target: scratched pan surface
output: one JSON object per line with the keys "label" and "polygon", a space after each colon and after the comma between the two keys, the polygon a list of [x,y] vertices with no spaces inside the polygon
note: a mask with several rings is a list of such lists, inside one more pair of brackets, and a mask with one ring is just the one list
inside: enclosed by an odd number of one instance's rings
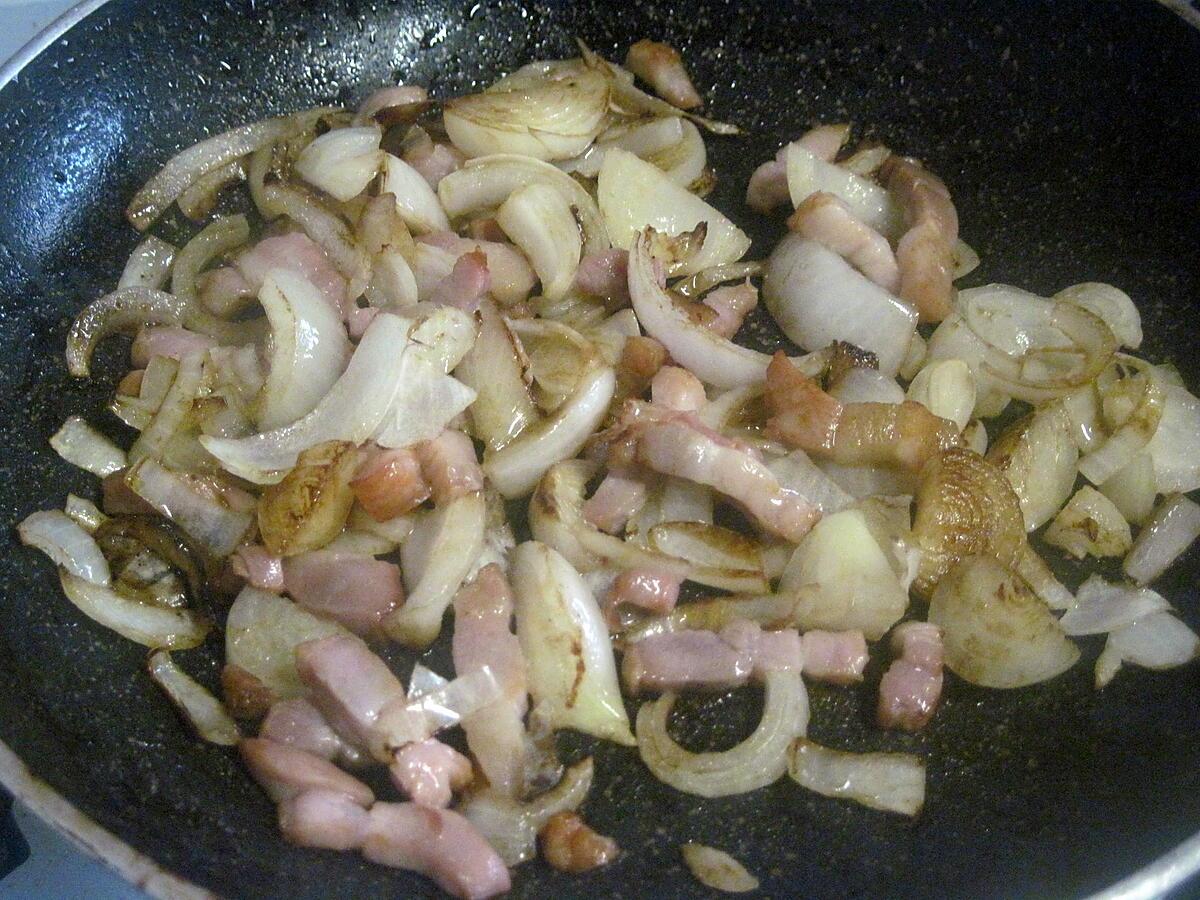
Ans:
{"label": "scratched pan surface", "polygon": [[[808,3],[568,4],[499,2],[259,3],[110,2],[52,46],[0,93],[0,516],[6,527],[34,509],[57,506],[67,490],[94,495],[94,484],[49,453],[45,440],[68,413],[88,410],[97,421],[118,367],[119,347],[102,353],[104,376],[89,385],[69,381],[60,354],[69,317],[113,284],[136,237],[119,215],[131,192],[176,149],[226,126],[316,103],[352,103],[373,86],[398,79],[428,84],[438,96],[466,89],[530,59],[571,55],[573,34],[612,55],[643,35],[664,37],[682,48],[714,114],[745,126],[746,138],[709,140],[710,158],[721,178],[714,202],[750,230],[763,254],[780,227],[753,219],[740,200],[753,165],[812,122],[851,119],[870,134],[929,161],[953,188],[967,238],[984,260],[971,282],[1006,280],[1045,294],[1082,279],[1116,282],[1141,302],[1151,358],[1176,360],[1193,388],[1200,387],[1195,338],[1200,294],[1199,172],[1200,34],[1155,4],[1128,2],[1018,4]],[[918,751],[929,760],[929,804],[915,823],[816,797],[785,781],[750,795],[706,802],[656,784],[632,753],[609,746],[594,747],[599,770],[587,817],[626,850],[618,863],[587,877],[564,877],[535,862],[517,873],[515,896],[697,896],[701,890],[681,870],[677,846],[688,839],[727,848],[761,878],[765,896],[1079,896],[1126,876],[1200,828],[1200,671],[1125,672],[1100,695],[1091,690],[1091,642],[1083,664],[1051,684],[1007,693],[984,693],[949,677],[944,706],[921,737],[883,734],[869,725],[878,668],[860,690],[813,689],[812,736],[837,747]],[[85,620],[62,598],[44,560],[17,545],[6,529],[0,570],[0,737],[41,777],[98,822],[166,867],[222,894],[285,897],[429,895],[428,882],[347,856],[289,848],[276,835],[271,807],[229,753],[192,741],[142,671],[143,651]],[[680,733],[693,747],[730,745],[750,730],[759,706],[752,694],[693,703]],[[1200,556],[1192,552],[1160,585],[1194,627],[1200,623],[1196,585]],[[221,659],[218,640],[181,658],[211,685]],[[769,350],[781,340],[760,322],[752,339]],[[588,742],[565,737],[562,750],[573,757],[589,750]],[[444,647],[430,652],[433,666],[448,670]]]}

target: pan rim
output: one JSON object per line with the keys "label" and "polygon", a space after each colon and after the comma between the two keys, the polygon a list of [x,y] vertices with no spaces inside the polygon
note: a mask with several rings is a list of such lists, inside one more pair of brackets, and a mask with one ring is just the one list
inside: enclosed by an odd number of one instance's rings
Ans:
{"label": "pan rim", "polygon": [[[160,900],[205,900],[219,896],[170,871],[93,820],[60,793],[38,777],[4,741],[0,739],[0,784],[37,816],[64,835],[74,846],[116,871],[133,886]],[[1200,871],[1200,831],[1169,851],[1119,881],[1081,900],[1155,900]],[[41,30],[0,68],[0,91],[7,87],[34,60],[77,24],[110,1],[108,0],[80,0]],[[1200,12],[1187,0],[1153,0],[1178,16],[1185,24],[1200,31]]]}

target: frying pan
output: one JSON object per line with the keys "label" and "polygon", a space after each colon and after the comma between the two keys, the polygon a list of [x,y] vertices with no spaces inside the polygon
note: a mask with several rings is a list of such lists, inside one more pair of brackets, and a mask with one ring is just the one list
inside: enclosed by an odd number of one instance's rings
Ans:
{"label": "frying pan", "polygon": [[[67,414],[85,411],[98,423],[124,348],[105,348],[95,382],[75,383],[66,374],[61,352],[69,319],[83,304],[111,288],[136,237],[120,215],[133,190],[178,148],[231,125],[319,103],[352,104],[373,86],[398,80],[428,84],[439,97],[467,90],[531,59],[574,55],[574,35],[612,57],[643,35],[668,39],[682,50],[714,114],[742,124],[747,136],[709,140],[710,159],[721,179],[713,201],[753,234],[756,256],[768,251],[781,226],[751,216],[740,197],[753,166],[814,121],[853,120],[863,133],[927,160],[954,190],[966,237],[984,260],[971,282],[1008,281],[1045,295],[1082,279],[1115,282],[1142,305],[1151,359],[1176,361],[1193,389],[1200,386],[1195,340],[1200,294],[1200,166],[1200,32],[1152,2],[750,2],[543,3],[508,0],[113,2],[84,4],[0,92],[0,519],[12,524],[32,510],[59,506],[67,490],[94,496],[93,480],[56,459],[45,442]],[[812,736],[846,749],[912,750],[929,761],[928,805],[914,823],[806,793],[787,780],[752,794],[712,801],[682,795],[656,782],[630,751],[564,735],[563,755],[595,754],[598,770],[587,818],[625,848],[620,862],[584,877],[563,876],[536,862],[519,869],[513,896],[686,897],[703,892],[681,867],[677,845],[689,839],[725,848],[761,878],[764,897],[1003,897],[1086,895],[1134,873],[1200,830],[1200,670],[1125,671],[1103,693],[1092,690],[1090,664],[1100,647],[1089,641],[1084,662],[1051,683],[1016,691],[988,693],[949,677],[943,707],[923,735],[880,733],[869,722],[880,671],[871,668],[862,689],[813,688]],[[143,650],[84,619],[62,598],[49,566],[5,531],[0,571],[0,732],[5,783],[156,894],[186,891],[190,883],[221,894],[264,897],[433,896],[429,882],[345,855],[288,847],[277,837],[272,806],[230,753],[193,740],[143,673]],[[759,711],[752,695],[691,701],[682,736],[694,746],[728,746],[750,730]],[[1192,551],[1158,584],[1191,626],[1200,626],[1199,555]],[[1125,897],[1171,888],[1200,863],[1194,842],[1123,887]],[[217,638],[180,658],[199,679],[214,686],[222,649]],[[783,339],[759,321],[754,340],[771,350]],[[439,645],[425,662],[448,672],[446,648]]]}

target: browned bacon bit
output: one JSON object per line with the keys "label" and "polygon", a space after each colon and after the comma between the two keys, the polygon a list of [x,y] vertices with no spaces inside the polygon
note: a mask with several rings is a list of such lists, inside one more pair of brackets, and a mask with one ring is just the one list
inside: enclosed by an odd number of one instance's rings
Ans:
{"label": "browned bacon bit", "polygon": [[581,873],[607,864],[615,859],[619,853],[619,848],[615,841],[594,831],[575,812],[559,812],[550,818],[540,833],[543,858],[557,870],[570,873]]}
{"label": "browned bacon bit", "polygon": [[933,624],[913,621],[900,624],[893,633],[891,643],[893,648],[899,655],[881,679],[879,690],[877,720],[880,727],[901,729],[912,732],[921,730],[932,717],[939,702],[943,679],[943,651],[941,630]]}
{"label": "browned bacon bit", "polygon": [[646,503],[646,482],[632,473],[610,472],[601,483],[593,496],[583,504],[582,513],[585,520],[600,530],[612,534],[623,533],[627,521]]}
{"label": "browned bacon bit", "polygon": [[805,198],[788,220],[789,229],[828,248],[842,257],[870,280],[890,292],[898,291],[901,284],[901,273],[895,256],[886,238],[855,215],[844,201],[832,194],[818,191]]}
{"label": "browned bacon bit", "polygon": [[413,448],[400,448],[384,451],[367,459],[360,467],[351,485],[358,503],[376,520],[382,522],[411,511],[431,496],[433,490],[422,473],[420,462]]}
{"label": "browned bacon bit", "polygon": [[626,339],[617,368],[617,383],[614,404],[626,398],[641,396],[649,386],[652,378],[668,360],[668,355],[664,346],[654,338],[643,336],[634,336]]}
{"label": "browned bacon bit", "polygon": [[732,338],[740,328],[746,317],[758,304],[758,290],[747,279],[744,283],[723,286],[712,291],[704,297],[702,303],[716,314],[706,326],[721,337]]}
{"label": "browned bacon bit", "polygon": [[257,719],[266,714],[276,699],[274,693],[253,674],[237,665],[226,664],[221,671],[221,681],[224,704],[232,716],[241,719]]}
{"label": "browned bacon bit", "polygon": [[958,237],[958,216],[945,184],[913,159],[893,155],[884,164],[881,171],[887,185],[903,202],[908,230],[897,243],[896,258],[900,275],[899,295],[917,307],[922,323],[938,323],[953,311],[955,292],[953,285],[953,253]]}
{"label": "browned bacon bit", "polygon": [[695,88],[685,68],[681,57],[676,49],[667,44],[643,39],[632,45],[627,54],[625,67],[649,84],[660,97],[680,109],[692,109],[702,105],[702,100]]}
{"label": "browned bacon bit", "polygon": [[835,341],[828,346],[831,352],[827,375],[827,384],[835,384],[849,371],[855,368],[878,369],[878,358],[873,352],[865,350],[845,341]]}
{"label": "browned bacon bit", "polygon": [[896,465],[914,472],[920,470],[926,462],[944,450],[959,446],[962,437],[956,424],[935,415],[919,403],[908,401],[898,404],[866,402],[842,404],[797,369],[783,353],[778,353],[767,368],[766,397],[773,416],[768,423],[768,432],[788,445],[845,465]]}

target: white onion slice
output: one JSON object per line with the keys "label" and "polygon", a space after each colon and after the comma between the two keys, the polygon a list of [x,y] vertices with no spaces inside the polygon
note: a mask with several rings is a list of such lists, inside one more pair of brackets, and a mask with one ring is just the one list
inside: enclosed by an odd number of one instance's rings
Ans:
{"label": "white onion slice", "polygon": [[310,192],[286,183],[275,183],[264,186],[263,195],[269,214],[286,215],[299,225],[310,238],[321,247],[333,265],[347,280],[347,301],[357,300],[369,283],[371,275],[371,261],[364,248],[355,241],[353,234],[341,217]]}
{"label": "white onion slice", "polygon": [[[662,170],[671,181],[693,192],[706,193],[702,188],[705,184],[705,169],[707,161],[706,147],[698,129],[692,122],[681,119],[682,135],[681,139],[673,145],[648,155],[637,154]],[[710,188],[713,182],[706,182]]]}
{"label": "white onion slice", "polygon": [[264,430],[284,426],[309,413],[329,390],[344,370],[353,350],[346,335],[345,327],[328,302],[312,284],[300,274],[286,269],[274,269],[267,273],[258,296],[270,324],[271,339],[267,346],[270,354],[269,372],[258,399],[257,424]]}
{"label": "white onion slice", "polygon": [[383,175],[380,192],[393,194],[396,199],[397,210],[407,226],[416,234],[451,230],[449,222],[436,193],[423,176],[407,163],[391,154],[385,154],[383,165]]}
{"label": "white onion slice", "polygon": [[687,120],[674,116],[654,119],[647,122],[635,122],[616,126],[607,130],[583,153],[577,157],[560,161],[557,165],[564,171],[593,179],[598,175],[606,152],[613,147],[625,150],[645,159],[658,152],[672,147],[684,139],[683,123]]}
{"label": "white onion slice", "polygon": [[1043,533],[1043,540],[1080,560],[1088,555],[1098,557],[1122,557],[1130,548],[1133,543],[1129,525],[1111,500],[1087,484],[1076,492]]}
{"label": "white onion slice", "polygon": [[1123,567],[1126,574],[1136,582],[1142,584],[1152,581],[1160,575],[1200,537],[1200,506],[1184,495],[1176,494],[1165,499],[1139,533],[1124,561]]}
{"label": "white onion slice", "polygon": [[839,166],[821,159],[801,143],[793,142],[785,149],[788,187],[793,206],[798,206],[811,194],[818,191],[831,193],[843,200],[855,215],[872,228],[890,238],[898,238],[904,231],[903,211],[892,195],[880,185]]}
{"label": "white onion slice", "polygon": [[1149,615],[1111,633],[1105,648],[1119,654],[1122,661],[1153,670],[1168,669],[1188,663],[1200,654],[1200,638],[1180,620],[1170,613],[1165,611]]}
{"label": "white onion slice", "polygon": [[770,460],[766,464],[783,488],[796,492],[827,515],[840,511],[854,504],[856,498],[848,493],[815,464],[802,450],[794,450],[786,456]]}
{"label": "white onion slice", "polygon": [[276,141],[290,133],[295,127],[289,118],[274,118],[234,128],[193,145],[173,157],[132,199],[126,211],[126,216],[138,231],[145,231],[183,192],[191,183],[204,174]]}
{"label": "white onion slice", "polygon": [[162,456],[169,444],[184,427],[191,414],[203,380],[203,353],[193,352],[184,356],[180,361],[173,380],[152,418],[129,449],[128,456],[129,463],[135,463],[144,458]]}
{"label": "white onion slice", "polygon": [[317,137],[305,147],[295,162],[294,170],[306,181],[344,203],[362,192],[378,172],[382,159],[379,147],[382,136],[382,128],[376,125],[335,129]]}
{"label": "white onion slice", "polygon": [[1152,514],[1155,500],[1158,492],[1153,460],[1149,452],[1141,452],[1099,486],[1100,491],[1112,502],[1129,523],[1142,525]]}
{"label": "white onion slice", "polygon": [[1064,301],[1078,305],[1098,316],[1112,331],[1122,346],[1136,350],[1141,344],[1143,336],[1140,314],[1128,294],[1109,284],[1089,282],[1070,286],[1056,293],[1053,299]]}
{"label": "white onion slice", "polygon": [[72,575],[89,582],[105,586],[110,583],[111,575],[108,563],[95,541],[88,532],[65,513],[55,510],[33,512],[18,525],[18,534],[22,542],[43,552],[56,564]]}
{"label": "white onion slice", "polygon": [[1137,588],[1107,582],[1098,575],[1091,575],[1079,588],[1076,594],[1077,605],[1067,611],[1059,621],[1064,632],[1071,636],[1108,633],[1124,627],[1136,621],[1170,608],[1169,603],[1159,594],[1147,588]]}
{"label": "white onion slice", "polygon": [[629,249],[648,226],[670,236],[685,234],[703,222],[707,225],[703,246],[672,274],[689,275],[711,267],[740,260],[750,247],[750,239],[726,217],[710,205],[673,181],[657,167],[628,152],[615,148],[606,153],[597,184],[598,202],[614,247]]}
{"label": "white onion slice", "polygon": [[765,698],[762,719],[752,735],[732,749],[721,752],[692,753],[679,746],[668,734],[667,723],[676,698],[670,691],[654,701],[643,704],[637,715],[637,745],[642,760],[658,779],[680,791],[708,798],[744,793],[771,784],[787,771],[789,747],[793,740],[806,732],[809,715],[808,696],[799,672],[769,671],[765,677]]}
{"label": "white onion slice", "polygon": [[570,207],[559,192],[545,184],[533,184],[513,192],[496,213],[497,222],[509,237],[527,256],[541,282],[543,296],[553,300],[561,298],[572,285],[579,263],[582,244],[578,226]]}
{"label": "white onion slice", "polygon": [[525,376],[527,363],[521,343],[492,301],[485,299],[480,306],[480,333],[471,351],[466,355],[457,370],[457,377],[476,392],[477,398],[470,410],[475,435],[493,451],[499,450],[509,443],[537,418],[537,414]]}
{"label": "white onion slice", "polygon": [[65,514],[91,535],[108,517],[90,500],[68,493],[64,508]]}
{"label": "white onion slice", "polygon": [[575,456],[602,420],[615,391],[617,377],[610,367],[594,367],[582,376],[573,394],[550,416],[524,429],[518,437],[499,450],[486,457],[483,466],[484,472],[499,491],[507,498],[523,497],[533,490],[544,473],[555,463]]}
{"label": "white onion slice", "polygon": [[789,761],[789,775],[802,786],[825,796],[852,800],[870,808],[912,816],[918,815],[923,807],[925,796],[925,764],[918,756],[904,753],[852,753],[834,750],[802,738],[792,745]]}
{"label": "white onion slice", "polygon": [[848,370],[829,386],[828,393],[842,404],[859,403],[880,403],[897,404],[905,401],[905,392],[894,378],[875,369],[854,367]]}
{"label": "white onion slice", "polygon": [[236,723],[218,700],[207,690],[183,671],[173,660],[168,651],[159,650],[150,655],[147,665],[150,676],[166,694],[198,736],[207,742],[222,746],[235,746],[241,738],[241,733]]}
{"label": "white onion slice", "polygon": [[472,212],[497,208],[516,190],[532,183],[543,183],[559,191],[578,216],[583,237],[583,251],[584,255],[600,253],[610,247],[608,231],[595,201],[584,187],[570,176],[548,163],[533,158],[509,154],[498,154],[469,160],[461,169],[446,176],[439,182],[437,192],[446,213],[452,218],[460,218]]}
{"label": "white onion slice", "polygon": [[189,610],[155,606],[128,599],[105,586],[93,583],[60,569],[60,576],[64,595],[81,611],[96,622],[116,632],[127,639],[151,648],[184,649],[194,647],[202,643],[209,629],[209,624]]}
{"label": "white onion slice", "polygon": [[1080,473],[1094,484],[1098,485],[1106,481],[1131,462],[1149,442],[1160,424],[1165,403],[1165,395],[1162,387],[1148,373],[1130,376],[1142,381],[1142,392],[1138,404],[1125,422],[1098,447],[1080,458],[1078,466]]}
{"label": "white onion slice", "polygon": [[129,287],[140,287],[158,290],[162,289],[169,277],[176,252],[175,246],[151,234],[136,246],[127,262],[118,283],[118,289]]}
{"label": "white onion slice", "polygon": [[70,416],[50,439],[49,444],[65,461],[100,477],[104,477],[125,467],[128,461],[124,451],[78,416]]}
{"label": "white onion slice", "polygon": [[[659,283],[650,249],[653,232],[643,231],[634,241],[629,260],[629,287],[634,309],[645,332],[663,343],[677,364],[689,370],[703,381],[724,390],[762,381],[771,358],[767,355],[736,344],[690,319],[684,310],[677,306]],[[823,366],[824,356],[819,353],[791,360],[807,374],[816,375]]]}
{"label": "white onion slice", "polygon": [[442,432],[452,420],[467,409],[476,398],[475,392],[455,379],[443,373],[435,362],[429,360],[437,354],[421,356],[419,346],[411,345],[404,353],[399,389],[394,401],[374,435],[375,442],[387,448],[407,447],[422,441],[432,439]]}
{"label": "white onion slice", "polygon": [[976,379],[969,365],[961,359],[944,359],[935,361],[921,368],[907,389],[907,399],[921,403],[937,416],[954,421],[961,430],[969,423],[977,401]]}
{"label": "white onion slice", "polygon": [[699,882],[708,887],[728,893],[740,893],[756,890],[759,886],[759,881],[746,870],[736,859],[725,852],[709,846],[693,843],[687,843],[681,846],[681,852],[688,868]]}
{"label": "white onion slice", "polygon": [[916,329],[918,315],[914,308],[864,277],[840,256],[827,248],[798,234],[790,234],[782,240],[769,257],[764,270],[763,297],[768,309],[787,336],[805,349],[816,350],[836,340],[843,340],[876,354],[881,372],[895,376],[904,360]]}
{"label": "white onion slice", "polygon": [[510,555],[511,576],[516,602],[516,633],[527,664],[527,679],[535,710],[553,728],[572,728],[625,745],[635,744],[621,697],[609,634],[596,601],[580,575],[558,552],[534,540],[518,545]]}
{"label": "white onion slice", "polygon": [[210,555],[220,558],[230,555],[244,539],[254,523],[253,498],[236,488],[229,488],[229,493],[243,494],[244,505],[237,509],[229,499],[200,479],[194,481],[178,473],[170,471],[154,459],[146,458],[133,466],[124,478],[130,489],[196,540]]}
{"label": "white onion slice", "polygon": [[482,492],[474,492],[459,497],[419,516],[413,531],[401,547],[402,572],[409,592],[404,605],[385,618],[384,627],[390,637],[412,647],[424,648],[434,640],[440,631],[443,614],[482,550],[485,521],[485,504]]}
{"label": "white onion slice", "polygon": [[1195,452],[1200,443],[1200,400],[1179,385],[1164,384],[1165,403],[1159,424],[1146,448],[1152,459],[1157,493],[1187,492],[1200,488],[1200,453]]}

